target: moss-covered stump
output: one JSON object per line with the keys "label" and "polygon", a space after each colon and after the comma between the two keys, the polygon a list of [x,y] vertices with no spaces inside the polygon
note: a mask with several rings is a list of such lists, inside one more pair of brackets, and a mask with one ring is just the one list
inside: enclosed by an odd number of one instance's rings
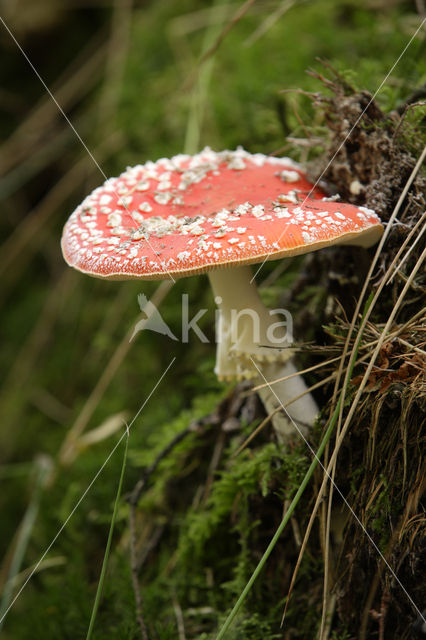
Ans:
{"label": "moss-covered stump", "polygon": [[[137,565],[147,625],[163,637],[171,637],[163,629],[181,623],[187,638],[213,638],[268,545],[313,456],[302,441],[281,447],[267,426],[240,451],[241,445],[264,417],[253,396],[238,387],[211,415],[195,425],[194,433],[171,452],[169,462],[160,463],[136,509],[136,535],[144,560]],[[339,454],[334,481],[328,583],[326,636],[337,638],[409,638],[423,597],[424,551],[426,534],[422,503],[425,479],[424,469],[425,361],[424,274],[420,268],[407,291],[394,322],[387,332]],[[385,223],[389,219],[421,151],[415,132],[425,115],[406,105],[385,116],[368,93],[355,91],[337,75],[327,83],[332,96],[314,95],[315,102],[322,107],[330,135],[322,156],[312,164],[313,178],[327,177],[336,192],[356,203],[378,208]],[[317,468],[316,480],[306,491],[290,523],[226,637],[233,638],[316,638],[322,616],[326,509],[325,500],[309,540],[288,606],[284,626],[279,627],[293,571],[323,472]],[[290,290],[281,295],[278,279],[274,286],[275,295],[296,314],[297,335],[312,342],[300,348],[299,359],[307,366],[342,354],[350,322],[375,250],[340,248],[319,252],[306,258]],[[371,353],[412,270],[421,259],[422,243],[415,242],[425,207],[425,174],[417,172],[380,255],[368,288],[373,294],[404,242],[410,251],[386,285],[362,334],[359,354]],[[316,392],[323,413],[310,441],[314,450],[318,446],[332,406],[333,385],[331,381]],[[355,369],[346,394],[345,417],[370,360],[365,358]],[[326,364],[323,370],[311,374],[313,382],[334,373],[336,364]],[[160,611],[165,625],[155,623]]]}

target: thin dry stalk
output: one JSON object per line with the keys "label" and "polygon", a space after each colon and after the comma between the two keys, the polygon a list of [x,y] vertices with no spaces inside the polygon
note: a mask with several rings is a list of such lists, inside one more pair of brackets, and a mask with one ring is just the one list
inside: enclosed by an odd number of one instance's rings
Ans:
{"label": "thin dry stalk", "polygon": [[254,4],[257,0],[247,0],[237,10],[224,27],[214,43],[201,57],[198,63],[196,70],[184,84],[183,90],[188,91],[196,81],[202,66],[210,57],[216,53],[222,42],[231,30],[242,18]]}
{"label": "thin dry stalk", "polygon": [[234,26],[239,22],[257,0],[247,0],[241,6],[235,13],[224,27],[213,45],[203,55],[199,62],[199,67],[210,57],[215,53],[225,38]]}
{"label": "thin dry stalk", "polygon": [[[62,125],[51,137],[46,136],[46,140],[25,157],[22,161],[7,174],[1,178],[0,185],[0,201],[10,202],[14,196],[18,201],[24,186],[28,184],[31,180],[43,173],[47,167],[51,167],[61,159],[74,141],[74,136],[72,130]],[[83,135],[87,135],[90,129],[90,117],[85,113],[76,121],[76,125]]]}
{"label": "thin dry stalk", "polygon": [[274,380],[270,382],[257,385],[251,388],[241,396],[244,397],[250,395],[255,392],[259,390],[275,384],[281,382],[288,380],[296,376],[305,374],[324,367],[328,366],[333,363],[341,359],[341,355],[309,367],[304,369]]}
{"label": "thin dry stalk", "polygon": [[[289,600],[301,562],[320,503],[321,504],[328,481],[334,468],[338,453],[342,444],[361,396],[385,339],[389,337],[390,328],[407,292],[411,285],[426,256],[426,249],[422,254],[413,269],[404,286],[380,336],[353,401],[348,414],[339,434],[336,434],[336,440],[334,449],[327,467],[324,471],[323,481],[319,490],[314,507],[311,514],[305,535],[290,585],[286,604],[282,620],[284,620]],[[380,291],[375,295],[376,300],[396,263],[398,253],[382,281]],[[358,335],[360,336],[368,318],[366,313],[360,327]],[[320,635],[324,633],[325,617],[323,612]],[[336,375],[338,380],[341,375],[341,367]],[[348,377],[348,368],[345,378],[345,384],[347,385],[346,377]],[[352,324],[354,329],[355,321],[355,312],[354,317]],[[374,301],[374,298],[368,310],[369,312]],[[347,337],[345,345],[349,345]],[[325,604],[327,604],[327,598],[325,598]],[[411,603],[417,608],[415,603]],[[356,312],[358,316],[359,309]]]}
{"label": "thin dry stalk", "polygon": [[[426,248],[417,261],[410,274],[385,325],[384,329],[379,339],[367,368],[360,383],[342,428],[340,434],[336,439],[336,443],[327,468],[325,474],[319,495],[323,495],[324,488],[327,483],[329,475],[334,464],[349,427],[352,419],[368,380],[378,355],[383,345],[389,334],[389,330],[392,325],[396,315],[399,310],[406,295],[412,284],[415,277],[422,265],[426,257]],[[416,610],[421,613],[415,603],[411,601]]]}
{"label": "thin dry stalk", "polygon": [[[73,453],[75,444],[78,439],[86,428],[88,423],[121,364],[131,347],[131,339],[134,328],[134,324],[129,329],[116,349],[105,368],[94,389],[88,398],[76,420],[70,429],[61,447],[58,456],[59,463],[66,465],[70,457]],[[152,305],[152,309],[158,308],[174,284],[172,281],[168,280],[160,284],[151,298]],[[147,322],[150,316],[147,310],[143,317]]]}
{"label": "thin dry stalk", "polygon": [[19,423],[19,417],[25,406],[25,401],[33,387],[29,382],[49,337],[52,333],[52,329],[63,306],[64,301],[70,293],[74,276],[69,270],[64,269],[45,298],[44,303],[34,327],[23,343],[3,384],[0,396],[0,405],[3,416],[8,416],[8,428],[3,432],[4,436],[1,443],[2,456],[10,455],[16,439],[10,437],[10,433],[16,433]]}
{"label": "thin dry stalk", "polygon": [[243,42],[243,46],[251,46],[259,39],[269,31],[284,15],[296,2],[296,0],[284,0],[277,8],[276,10],[268,14],[264,21],[260,24],[254,32]]}
{"label": "thin dry stalk", "polygon": [[[339,368],[339,374],[335,386],[335,397],[340,384],[340,379],[345,359],[349,348],[350,342],[360,310],[364,300],[375,268],[381,254],[382,249],[390,232],[392,225],[395,220],[409,189],[422,165],[426,155],[426,147],[425,147],[416,164],[399,198],[390,218],[372,261],[356,306],[343,350],[341,364]],[[369,308],[359,329],[360,336],[373,310],[379,296],[389,277],[383,278],[374,296]],[[404,249],[412,235],[410,232],[409,238],[407,238],[396,255],[389,268],[388,273],[393,269],[400,254]],[[344,404],[344,395],[343,397],[339,418],[339,424],[341,424]],[[351,353],[349,364],[351,365],[355,351],[355,344]],[[347,387],[348,380],[344,379],[343,390]],[[346,376],[348,376],[348,370]]]}
{"label": "thin dry stalk", "polygon": [[[49,96],[43,96],[40,104],[36,106],[22,123],[4,143],[0,148],[0,160],[3,174],[22,161],[34,148],[39,148],[42,140],[46,138],[46,130],[51,129],[60,115],[56,105]],[[56,84],[51,88],[55,97],[64,110],[68,111],[92,89],[98,76],[98,71],[105,57],[106,46],[102,44],[103,34],[97,33],[88,45],[63,73]]]}
{"label": "thin dry stalk", "polygon": [[[323,606],[320,635],[319,638],[322,639],[325,622],[325,613],[327,609],[328,579],[329,553],[329,546],[333,493],[334,481],[336,464],[335,462],[331,475],[331,483],[328,504],[328,512],[325,536],[325,549],[324,560],[325,564],[323,594]],[[364,320],[364,327],[365,327],[372,309],[385,285],[391,282],[396,269],[396,265],[404,250],[413,236],[415,236],[418,229],[425,219],[426,212],[418,221],[407,236],[398,251],[389,267],[378,288]],[[336,439],[339,436],[343,409],[343,401],[342,403],[339,415],[339,419],[336,432]],[[410,253],[418,238],[418,235],[412,245],[401,260],[400,264],[402,264]],[[333,397],[333,405],[335,405],[337,390],[335,385]],[[340,374],[340,366],[336,380],[336,385],[339,380]],[[424,226],[423,228],[420,235],[424,232]],[[355,341],[354,349],[358,341]],[[342,357],[345,355],[345,347]],[[363,331],[362,325],[360,331]],[[355,317],[355,310],[353,321]],[[390,338],[392,334],[387,337]]]}
{"label": "thin dry stalk", "polygon": [[[122,286],[117,289],[115,297],[110,302],[102,317],[101,322],[97,331],[97,336],[103,337],[107,336],[109,340],[114,338],[115,335],[122,334],[123,310],[131,307],[134,302],[134,291],[132,287]],[[93,369],[101,366],[101,361],[103,357],[103,352],[98,345],[94,338],[87,354],[87,361],[90,362]]]}
{"label": "thin dry stalk", "polygon": [[[323,554],[324,562],[323,591],[322,613],[319,636],[318,640],[326,640],[327,636],[326,624],[327,620],[327,614],[329,607],[328,597],[329,592],[330,551],[330,539],[333,497],[333,488],[335,485],[336,464],[334,464],[330,476],[330,487],[327,504],[327,509],[324,533],[324,550]],[[327,446],[324,462],[327,466],[328,459],[329,447]]]}
{"label": "thin dry stalk", "polygon": [[371,616],[371,613],[375,597],[380,584],[380,579],[385,567],[385,563],[387,563],[390,558],[393,547],[400,534],[402,528],[402,524],[405,516],[405,512],[404,514],[394,531],[388,544],[382,560],[379,563],[368,593],[362,615],[359,634],[359,640],[367,640],[367,635],[368,623]]}
{"label": "thin dry stalk", "polygon": [[[343,350],[334,389],[332,406],[335,406],[344,364],[349,348],[350,342],[355,326],[356,320],[358,316],[375,268],[394,221],[415,178],[423,163],[426,153],[425,147],[410,175],[393,211],[375,254],[366,278],[355,309]],[[393,260],[378,288],[359,330],[358,337],[361,335],[382,290],[386,283],[390,281],[390,277],[400,256],[423,221],[426,214],[424,214],[405,239]],[[330,528],[334,483],[330,487],[325,550],[325,565],[323,595],[323,605],[320,634],[320,640],[323,635],[325,624],[325,613],[327,609],[328,579],[328,561]],[[355,341],[350,356],[348,366],[342,388],[342,398],[336,432],[336,442],[340,435],[343,416],[345,393],[348,383],[348,376],[356,348],[359,344],[359,337]],[[332,465],[331,477],[334,482],[336,462]],[[401,262],[405,261],[405,256]]]}
{"label": "thin dry stalk", "polygon": [[[42,243],[47,226],[50,220],[61,208],[66,200],[73,194],[75,187],[87,174],[88,170],[95,170],[96,168],[90,158],[84,155],[60,180],[28,215],[9,237],[1,248],[0,275],[8,274],[8,286],[14,282],[35,252]],[[121,136],[114,134],[105,139],[95,152],[97,157],[102,161],[117,150],[121,143]],[[3,296],[5,291],[3,287]]]}
{"label": "thin dry stalk", "polygon": [[[237,450],[233,453],[233,457],[237,456],[260,432],[270,421],[275,414],[285,409],[297,400],[304,396],[334,380],[337,375],[336,371],[322,380],[316,383],[297,396],[294,397],[284,404],[280,404],[276,409],[267,416],[262,421]],[[242,397],[246,396],[256,389],[262,388],[268,385],[272,387],[277,380],[258,386],[243,394]],[[370,357],[371,351],[370,352],[361,357],[356,361],[356,365],[360,364]],[[281,379],[284,380],[304,372],[297,372]],[[334,360],[328,361],[329,362],[335,361]]]}

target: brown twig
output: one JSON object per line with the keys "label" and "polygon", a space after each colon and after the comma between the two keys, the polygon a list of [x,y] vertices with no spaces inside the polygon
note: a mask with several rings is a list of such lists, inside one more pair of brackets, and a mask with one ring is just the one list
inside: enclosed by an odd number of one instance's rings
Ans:
{"label": "brown twig", "polygon": [[406,99],[406,100],[397,107],[396,110],[397,113],[402,116],[410,106],[414,106],[414,104],[426,97],[426,83],[420,87],[412,92]]}
{"label": "brown twig", "polygon": [[174,437],[161,451],[150,465],[143,470],[141,477],[130,494],[127,498],[128,501],[131,505],[136,506],[142,494],[147,488],[152,475],[156,470],[160,462],[168,456],[171,451],[193,431],[192,427],[188,426]]}

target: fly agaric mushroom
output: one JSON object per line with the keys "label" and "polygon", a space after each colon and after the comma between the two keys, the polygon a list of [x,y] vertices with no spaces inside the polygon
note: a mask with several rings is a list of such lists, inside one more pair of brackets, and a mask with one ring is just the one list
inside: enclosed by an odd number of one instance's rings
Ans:
{"label": "fly agaric mushroom", "polygon": [[[320,189],[309,183],[300,166],[287,158],[268,157],[262,154],[251,154],[243,150],[215,152],[207,148],[195,156],[181,155],[129,168],[120,177],[107,180],[104,185],[94,190],[74,212],[65,226],[62,241],[63,254],[69,265],[87,274],[108,279],[160,279],[181,277],[207,272],[220,310],[216,371],[219,378],[250,377],[271,381],[297,372],[290,361],[292,337],[284,333],[282,322],[265,308],[256,289],[249,265],[255,263],[302,254],[336,244],[349,244],[368,247],[376,243],[384,229],[372,209],[334,202]],[[261,390],[261,396],[268,412],[307,391],[301,375],[293,375],[290,380]],[[302,431],[312,425],[318,412],[317,406],[309,393],[289,405],[290,416]],[[294,429],[282,412],[275,417],[274,427],[285,436]]]}

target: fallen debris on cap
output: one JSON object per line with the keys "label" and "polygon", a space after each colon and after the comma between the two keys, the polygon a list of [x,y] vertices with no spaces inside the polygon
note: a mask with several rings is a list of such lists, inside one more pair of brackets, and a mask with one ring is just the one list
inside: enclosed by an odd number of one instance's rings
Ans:
{"label": "fallen debris on cap", "polygon": [[243,150],[215,152],[207,148],[195,156],[181,155],[129,168],[119,177],[108,180],[91,194],[73,213],[65,227],[62,239],[62,250],[67,263],[86,274],[109,279],[154,279],[175,278],[207,272],[220,310],[216,371],[220,378],[252,378],[261,383],[269,383],[284,376],[291,379],[261,389],[260,394],[268,413],[276,412],[273,422],[277,432],[286,437],[297,429],[304,434],[314,422],[318,409],[303,380],[291,362],[293,337],[290,328],[262,304],[248,265],[306,253],[336,244],[349,244],[367,247],[375,243],[383,232],[379,218],[371,209],[338,202],[308,180],[301,167],[290,159],[251,154]]}

